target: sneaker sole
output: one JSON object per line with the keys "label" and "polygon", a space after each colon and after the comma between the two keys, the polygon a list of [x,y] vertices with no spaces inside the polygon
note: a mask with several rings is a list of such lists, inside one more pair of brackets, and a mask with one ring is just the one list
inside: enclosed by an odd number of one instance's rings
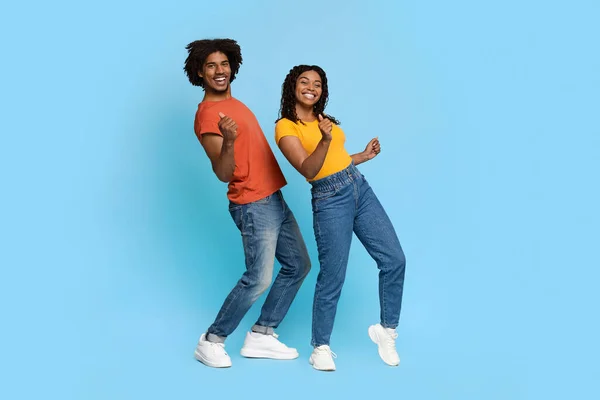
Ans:
{"label": "sneaker sole", "polygon": [[309,359],[309,363],[315,370],[328,372],[332,372],[336,370],[335,366],[334,366],[331,368],[326,369],[322,369],[315,367],[314,362],[311,356]]}
{"label": "sneaker sole", "polygon": [[380,357],[384,362],[385,363],[390,366],[398,366],[400,362],[396,363],[392,363],[387,361],[384,357],[381,350],[381,346],[379,344],[379,339],[377,334],[375,331],[375,326],[370,326],[368,329],[368,333],[371,340],[377,345],[378,349],[378,353]]}
{"label": "sneaker sole", "polygon": [[231,363],[222,364],[218,364],[211,362],[204,358],[201,354],[196,351],[194,353],[194,358],[198,361],[207,366],[214,368],[227,368],[231,367]]}
{"label": "sneaker sole", "polygon": [[258,350],[252,349],[242,348],[240,353],[243,357],[250,358],[260,358],[282,360],[290,360],[295,359],[299,357],[299,353],[297,352],[287,354],[285,353],[281,353],[265,350]]}

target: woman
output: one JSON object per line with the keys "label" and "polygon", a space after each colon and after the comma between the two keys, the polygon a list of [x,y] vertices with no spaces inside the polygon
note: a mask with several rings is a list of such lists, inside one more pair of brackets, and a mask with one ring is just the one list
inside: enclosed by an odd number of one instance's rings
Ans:
{"label": "woman", "polygon": [[276,142],[287,159],[311,184],[314,233],[317,241],[320,269],[315,290],[313,310],[312,343],[314,350],[309,360],[315,369],[335,371],[334,354],[329,347],[337,306],[345,276],[353,231],[377,264],[379,271],[380,322],[368,328],[369,337],[378,345],[379,354],[385,363],[394,366],[399,364],[399,359],[395,346],[396,332],[401,306],[405,268],[405,257],[392,224],[371,188],[356,166],[377,156],[381,150],[377,137],[371,140],[363,152],[351,155],[344,148],[345,137],[336,119],[324,113],[328,98],[327,78],[325,72],[318,66],[299,65],[291,69],[282,86],[280,117],[276,124]]}

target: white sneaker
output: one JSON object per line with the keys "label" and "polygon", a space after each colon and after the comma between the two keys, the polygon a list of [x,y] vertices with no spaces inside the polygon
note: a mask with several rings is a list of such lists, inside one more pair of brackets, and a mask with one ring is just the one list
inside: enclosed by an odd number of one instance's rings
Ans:
{"label": "white sneaker", "polygon": [[332,358],[337,358],[337,354],[333,353],[328,345],[321,345],[321,346],[314,348],[313,352],[309,358],[309,362],[315,369],[323,371],[335,371],[336,369],[335,364]]}
{"label": "white sneaker", "polygon": [[200,338],[194,354],[196,359],[197,360],[210,367],[221,368],[231,367],[231,360],[224,348],[226,346],[222,343],[214,343],[206,340],[206,334],[202,334]]}
{"label": "white sneaker", "polygon": [[299,355],[298,351],[294,348],[290,348],[278,340],[278,336],[274,332],[272,335],[253,332],[248,332],[245,339],[244,344],[240,352],[241,355],[248,358],[265,358],[283,360],[289,360],[297,358]]}
{"label": "white sneaker", "polygon": [[379,324],[369,326],[368,331],[371,340],[378,345],[378,352],[382,360],[387,364],[391,366],[397,366],[401,362],[396,349],[395,341],[398,336],[395,329],[385,328]]}

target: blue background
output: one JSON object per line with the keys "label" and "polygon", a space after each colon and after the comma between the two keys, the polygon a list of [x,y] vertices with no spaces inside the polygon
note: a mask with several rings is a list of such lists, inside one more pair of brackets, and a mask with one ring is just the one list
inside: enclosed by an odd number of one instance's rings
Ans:
{"label": "blue background", "polygon": [[[600,58],[598,48],[600,7],[598,1],[316,1],[233,1],[225,2],[106,1],[87,4],[73,1],[6,3],[0,13],[2,137],[0,156],[3,188],[0,203],[2,345],[2,398],[118,399],[257,398],[352,398],[360,396],[420,399],[506,399],[591,398],[597,397],[598,322],[599,162]],[[188,83],[182,70],[187,42],[212,36],[238,39],[245,59],[232,92],[256,113],[289,182],[283,193],[298,219],[315,265],[278,333],[287,344],[297,347],[302,355],[295,361],[246,360],[238,356],[245,332],[257,317],[263,296],[226,343],[235,365],[226,371],[207,368],[192,359],[197,336],[211,323],[224,298],[244,269],[240,237],[228,214],[224,184],[218,182],[193,132],[193,116],[204,92]],[[315,371],[308,365],[312,295],[318,268],[311,219],[309,186],[274,147],[273,132],[283,79],[291,67],[304,62],[321,65],[330,76],[330,113],[341,119],[350,152],[360,152],[372,136],[380,136],[381,156],[361,167],[395,224],[408,259],[404,304],[398,342],[402,363],[397,369],[383,366],[365,329],[378,320],[376,266],[356,239],[352,248],[349,269],[332,340],[338,371],[328,374]]]}

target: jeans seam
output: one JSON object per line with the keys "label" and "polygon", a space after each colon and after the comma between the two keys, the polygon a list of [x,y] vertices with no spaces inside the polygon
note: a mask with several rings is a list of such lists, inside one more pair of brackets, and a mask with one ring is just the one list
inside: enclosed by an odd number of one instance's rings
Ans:
{"label": "jeans seam", "polygon": [[[235,294],[233,298],[232,297],[226,307],[222,312],[220,318],[213,323],[213,326],[218,326],[225,317],[229,312],[231,305],[235,303],[241,292],[241,288],[236,285],[235,289]],[[248,214],[247,208],[242,205],[241,209],[240,224],[240,232],[243,238],[245,231],[247,227],[244,220],[246,215]],[[251,240],[247,247],[245,244],[243,245],[245,258],[246,267],[247,269],[247,265],[248,259],[246,255],[246,250],[251,257],[249,261],[253,261],[254,256],[252,254],[252,242]]]}
{"label": "jeans seam", "polygon": [[386,295],[385,297],[386,291],[386,280],[387,276],[386,273],[383,277],[382,290],[382,313],[383,319],[382,317],[382,322],[384,325],[387,324],[387,315],[386,308],[387,310],[386,301]]}
{"label": "jeans seam", "polygon": [[[270,327],[270,323],[271,324],[273,319],[272,317],[276,310],[276,308],[275,306],[273,311],[269,317],[264,320],[261,320],[262,313],[259,317],[257,324],[261,326]],[[271,282],[271,287],[269,290],[269,292],[273,289],[272,284]],[[260,322],[264,322],[265,325],[261,324],[258,324],[259,320]],[[279,303],[279,300],[278,301]]]}
{"label": "jeans seam", "polygon": [[[254,235],[254,223],[252,223],[250,227],[247,226],[248,220],[250,214],[248,210],[242,210],[242,236],[244,236],[245,230],[249,229],[248,236],[253,237]],[[244,246],[244,250],[248,249],[247,250],[250,258],[246,258],[247,263],[246,264],[246,268],[254,263],[255,259],[254,249],[255,245],[255,240],[250,239],[247,246]]]}
{"label": "jeans seam", "polygon": [[282,300],[285,296],[288,290],[291,285],[289,282],[283,290],[276,303],[271,316],[270,317],[268,321],[270,321],[267,323],[271,324],[273,320],[272,316],[277,314],[277,311]]}
{"label": "jeans seam", "polygon": [[[280,304],[291,284],[291,282],[289,282],[286,286],[282,291],[274,307],[273,306],[273,310],[269,316],[266,323],[271,324],[273,320],[273,315],[276,315],[276,313]],[[285,222],[285,218],[283,221],[280,227],[280,232],[278,236],[277,241],[279,240],[279,235],[281,235],[281,231],[282,231],[281,227]]]}
{"label": "jeans seam", "polygon": [[358,188],[358,183],[354,180],[352,180],[354,194],[355,202],[355,217],[358,212],[360,199],[360,194]]}
{"label": "jeans seam", "polygon": [[313,318],[312,337],[311,344],[314,346],[316,342],[315,340],[316,334],[316,326],[314,317],[316,309],[317,309],[317,300],[321,291],[321,287],[317,287],[315,291],[315,300],[313,303]]}
{"label": "jeans seam", "polygon": [[239,296],[240,292],[240,288],[236,287],[236,292],[234,296],[229,302],[226,309],[221,313],[221,317],[216,321],[213,324],[213,326],[218,326],[223,319],[228,313],[231,306]]}
{"label": "jeans seam", "polygon": [[[316,336],[315,319],[314,317],[316,312],[317,306],[317,300],[321,291],[321,286],[319,286],[318,276],[316,286],[313,304],[313,317],[312,336],[311,345],[315,346],[316,343],[315,338]],[[315,214],[315,241],[319,244],[319,237],[321,236],[320,231],[320,226]],[[320,272],[324,278],[325,275],[325,271],[320,267]]]}

